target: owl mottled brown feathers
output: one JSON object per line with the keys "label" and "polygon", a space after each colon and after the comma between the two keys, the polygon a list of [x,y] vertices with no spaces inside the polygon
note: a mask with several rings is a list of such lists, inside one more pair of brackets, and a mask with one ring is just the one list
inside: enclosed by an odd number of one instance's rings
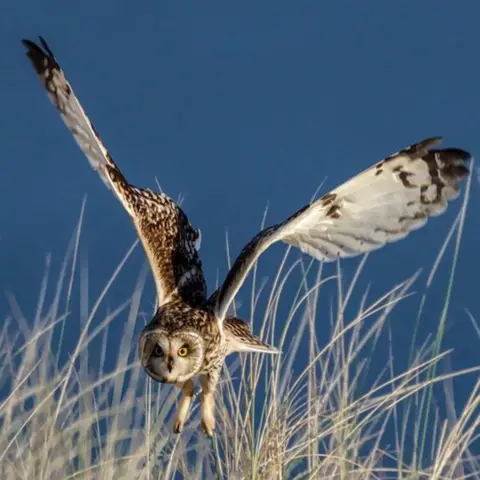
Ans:
{"label": "owl mottled brown feathers", "polygon": [[281,240],[320,260],[330,261],[367,252],[404,237],[411,231],[420,228],[430,217],[444,213],[449,201],[457,197],[460,190],[459,181],[469,173],[468,166],[471,156],[465,151],[453,148],[437,149],[440,137],[431,138],[410,146],[388,157],[352,178],[318,200],[302,208],[285,220],[258,233],[244,248],[229,271],[223,284],[207,299],[205,282],[198,253],[199,231],[192,227],[185,214],[175,202],[164,194],[137,188],[128,183],[114,162],[80,104],[48,45],[40,37],[40,46],[29,40],[23,41],[30,59],[50,98],[85,155],[106,184],[116,195],[132,219],[150,262],[157,289],[158,309],[153,319],[143,330],[139,339],[139,355],[146,372],[157,381],[176,384],[184,391],[174,419],[174,432],[180,432],[184,425],[193,396],[195,376],[200,376],[202,384],[201,420],[205,432],[211,436],[215,425],[214,394],[225,355],[234,352],[278,352],[254,335],[245,321],[227,315],[231,303],[257,259],[270,245]]}
{"label": "owl mottled brown feathers", "polygon": [[186,216],[179,206],[164,194],[134,187],[128,183],[118,168],[91,122],[86,115],[52,52],[44,40],[40,39],[43,49],[33,42],[26,40],[22,41],[27,48],[27,54],[46,89],[51,100],[57,108],[81,149],[105,183],[117,196],[131,217],[144,247],[153,270],[160,304],[177,296],[196,305],[206,300],[206,284],[203,276],[201,262],[195,245],[199,239],[199,232],[191,226]]}

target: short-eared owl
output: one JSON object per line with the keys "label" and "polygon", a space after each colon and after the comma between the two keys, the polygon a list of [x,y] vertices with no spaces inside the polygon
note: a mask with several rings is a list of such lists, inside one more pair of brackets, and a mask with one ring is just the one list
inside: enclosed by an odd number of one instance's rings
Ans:
{"label": "short-eared owl", "polygon": [[282,222],[262,230],[241,251],[220,287],[209,298],[198,253],[199,231],[192,227],[182,209],[164,194],[134,187],[123,176],[84,111],[48,45],[40,38],[40,46],[29,40],[23,40],[27,53],[49,96],[86,157],[105,183],[116,195],[130,216],[141,240],[153,271],[158,297],[158,310],[140,335],[138,350],[142,364],[149,376],[158,381],[175,384],[184,390],[174,421],[174,432],[180,432],[185,422],[194,390],[193,378],[200,375],[202,382],[201,420],[205,432],[211,436],[214,428],[214,393],[225,356],[233,352],[277,352],[251,333],[245,321],[227,315],[231,303],[258,257],[273,243],[281,240],[322,261],[330,261],[367,252],[404,237],[411,231],[423,226],[428,218],[445,212],[448,201],[459,195],[459,181],[469,173],[467,166],[471,157],[467,152],[456,148],[436,149],[442,138],[431,138],[410,146],[380,161],[316,201],[302,208]]}

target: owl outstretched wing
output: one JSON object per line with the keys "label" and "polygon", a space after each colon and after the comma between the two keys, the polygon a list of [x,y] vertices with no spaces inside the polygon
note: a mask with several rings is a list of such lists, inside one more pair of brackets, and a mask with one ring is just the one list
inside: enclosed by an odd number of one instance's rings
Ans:
{"label": "owl outstretched wing", "polygon": [[342,257],[353,256],[373,250],[405,237],[409,232],[423,226],[429,217],[440,215],[446,210],[448,201],[457,197],[460,191],[459,181],[469,173],[468,165],[471,159],[470,153],[454,148],[434,149],[441,141],[440,137],[427,139],[398,152],[372,166],[316,201],[299,210],[282,223],[264,229],[246,245],[231,267],[223,284],[209,299],[218,320],[223,321],[229,306],[258,257],[271,245],[280,240],[295,247],[319,260],[332,261]]}
{"label": "owl outstretched wing", "polygon": [[51,101],[55,105],[67,127],[71,132],[80,148],[104,182],[115,194],[131,217],[149,260],[153,273],[160,305],[178,296],[190,303],[204,302],[206,298],[206,286],[198,253],[199,231],[192,227],[186,215],[174,201],[165,195],[146,189],[137,188],[128,183],[115,163],[94,127],[83,109],[52,52],[41,36],[39,45],[29,40],[22,41],[27,50],[26,54],[44,86]]}

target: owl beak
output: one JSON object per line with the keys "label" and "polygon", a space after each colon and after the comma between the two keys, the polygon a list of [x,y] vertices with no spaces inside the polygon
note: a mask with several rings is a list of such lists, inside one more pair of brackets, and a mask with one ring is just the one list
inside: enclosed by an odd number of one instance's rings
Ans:
{"label": "owl beak", "polygon": [[168,370],[170,373],[172,372],[174,360],[172,356],[170,354],[167,359],[167,366]]}
{"label": "owl beak", "polygon": [[140,339],[138,351],[142,367],[146,368],[154,349],[157,343],[148,337],[144,337]]}

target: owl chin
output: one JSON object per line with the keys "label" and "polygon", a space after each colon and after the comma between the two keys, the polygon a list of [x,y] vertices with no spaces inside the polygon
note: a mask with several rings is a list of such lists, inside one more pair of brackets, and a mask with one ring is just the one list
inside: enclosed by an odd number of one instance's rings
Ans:
{"label": "owl chin", "polygon": [[154,380],[163,384],[168,383],[176,383],[172,381],[167,377],[163,376],[159,376],[152,371],[148,368],[145,368],[146,373]]}
{"label": "owl chin", "polygon": [[170,376],[162,376],[158,375],[152,371],[150,369],[146,368],[146,373],[154,380],[163,384],[172,384],[183,383],[185,382],[193,376],[191,375],[180,375],[176,377]]}
{"label": "owl chin", "polygon": [[170,380],[164,377],[163,376],[160,380],[159,378],[159,382],[163,384],[174,384],[177,382],[174,380]]}

